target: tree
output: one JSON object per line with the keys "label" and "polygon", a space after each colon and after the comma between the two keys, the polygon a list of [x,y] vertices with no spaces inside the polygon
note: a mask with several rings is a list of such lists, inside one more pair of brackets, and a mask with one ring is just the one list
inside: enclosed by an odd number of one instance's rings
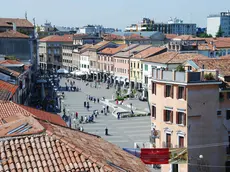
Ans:
{"label": "tree", "polygon": [[202,33],[198,35],[198,37],[205,38],[211,38],[213,36],[211,34],[203,33]]}
{"label": "tree", "polygon": [[222,37],[224,32],[222,30],[220,25],[217,33],[216,32],[216,37]]}
{"label": "tree", "polygon": [[18,59],[14,56],[5,56],[5,60],[16,60]]}

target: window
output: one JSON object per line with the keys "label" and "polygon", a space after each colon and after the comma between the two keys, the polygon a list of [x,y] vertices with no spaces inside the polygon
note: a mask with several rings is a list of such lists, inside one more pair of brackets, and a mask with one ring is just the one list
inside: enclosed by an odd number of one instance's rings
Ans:
{"label": "window", "polygon": [[148,77],[146,75],[144,80],[145,82],[145,84],[148,84]]}
{"label": "window", "polygon": [[138,62],[137,67],[139,70],[139,64]]}
{"label": "window", "polygon": [[221,110],[218,110],[217,112],[217,116],[221,116]]}
{"label": "window", "polygon": [[176,124],[184,125],[185,127],[186,123],[186,117],[185,113],[181,112],[177,112],[176,117]]}
{"label": "window", "polygon": [[164,122],[169,122],[173,123],[173,111],[169,110],[164,110]]}
{"label": "window", "polygon": [[224,93],[219,93],[219,100],[220,102],[224,101]]}
{"label": "window", "polygon": [[155,94],[156,96],[156,83],[152,82],[152,94]]}
{"label": "window", "polygon": [[131,64],[131,69],[132,67],[132,62]]}
{"label": "window", "polygon": [[135,63],[133,63],[134,69],[135,67]]}
{"label": "window", "polygon": [[171,134],[167,133],[166,134],[166,143],[165,147],[166,147],[170,148],[171,146]]}
{"label": "window", "polygon": [[182,99],[186,100],[186,91],[185,87],[179,86],[178,89],[178,99]]}
{"label": "window", "polygon": [[166,85],[165,88],[165,97],[169,97],[173,98],[173,86],[171,85]]}
{"label": "window", "polygon": [[226,119],[229,120],[230,120],[230,110],[226,110]]}
{"label": "window", "polygon": [[152,117],[156,118],[156,107],[154,106],[152,106],[152,112],[151,113]]}
{"label": "window", "polygon": [[145,64],[145,71],[148,71],[148,66],[149,65]]}
{"label": "window", "polygon": [[179,136],[179,148],[183,148],[184,146],[184,137],[183,136]]}

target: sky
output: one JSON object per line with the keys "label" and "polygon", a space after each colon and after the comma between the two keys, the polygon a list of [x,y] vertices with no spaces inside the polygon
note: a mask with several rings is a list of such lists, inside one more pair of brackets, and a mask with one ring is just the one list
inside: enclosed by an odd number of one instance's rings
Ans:
{"label": "sky", "polygon": [[200,27],[206,27],[206,19],[209,14],[217,14],[220,12],[230,10],[230,0],[189,0],[117,0],[113,1],[109,0],[67,0],[63,1],[57,0],[9,0],[1,2],[0,8],[0,18],[25,18],[25,12],[27,11],[28,20],[32,22],[34,17],[38,25],[44,24],[46,20],[52,23],[52,25],[61,26],[80,27],[89,24],[99,24],[108,27],[123,29],[127,26],[139,22],[144,17],[150,18],[155,20],[155,22],[167,22],[170,17],[182,19],[186,23],[196,23]]}

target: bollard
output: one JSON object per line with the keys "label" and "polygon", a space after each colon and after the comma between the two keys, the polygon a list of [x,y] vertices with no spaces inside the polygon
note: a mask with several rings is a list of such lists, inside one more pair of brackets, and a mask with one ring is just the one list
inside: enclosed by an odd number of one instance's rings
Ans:
{"label": "bollard", "polygon": [[105,135],[108,135],[108,128],[106,126],[105,131]]}

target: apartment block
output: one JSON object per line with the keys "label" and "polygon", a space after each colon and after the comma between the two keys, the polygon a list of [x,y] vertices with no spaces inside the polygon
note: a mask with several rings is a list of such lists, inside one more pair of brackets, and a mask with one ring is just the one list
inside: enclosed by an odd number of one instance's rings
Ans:
{"label": "apartment block", "polygon": [[[173,70],[153,69],[152,71],[152,75],[149,79],[148,92],[149,90],[149,100],[151,108],[151,119],[152,125],[151,129],[152,133],[150,139],[156,148],[181,148],[186,147],[188,150],[188,155],[189,163],[187,164],[162,165],[162,172],[171,171],[175,172],[180,171],[207,171],[214,172],[216,171],[225,172],[226,168],[217,168],[229,165],[230,125],[230,101],[228,97],[230,91],[228,86],[223,86],[223,83],[229,82],[229,66],[229,60],[211,61],[209,60],[219,60],[217,59],[202,59],[197,61],[196,60],[185,62],[185,72],[181,72]],[[210,65],[214,63],[217,65],[217,69],[222,63],[222,67],[215,71],[215,65]]]}
{"label": "apartment block", "polygon": [[54,68],[55,69],[59,69],[63,66],[62,61],[63,61],[62,52],[62,45],[72,45],[73,43],[73,36],[71,35],[65,35],[61,36],[57,35],[53,35],[51,36],[50,36],[40,39],[39,47],[40,69],[47,70],[47,69],[49,70]]}

